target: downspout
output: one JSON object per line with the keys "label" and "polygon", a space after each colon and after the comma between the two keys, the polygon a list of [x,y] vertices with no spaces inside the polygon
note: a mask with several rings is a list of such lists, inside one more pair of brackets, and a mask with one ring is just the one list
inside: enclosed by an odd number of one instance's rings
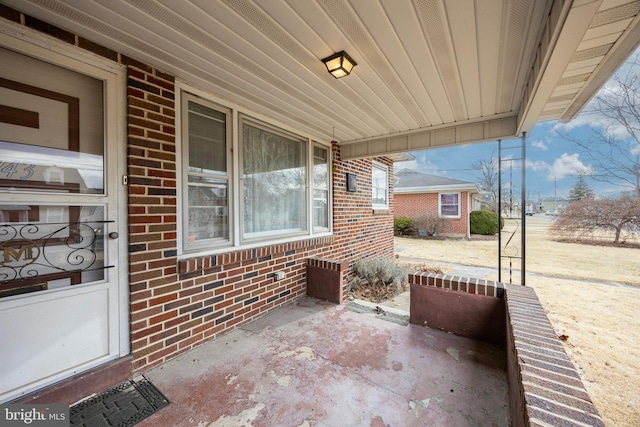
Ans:
{"label": "downspout", "polygon": [[472,209],[471,202],[471,191],[467,192],[467,222],[466,237],[470,239],[470,213]]}
{"label": "downspout", "polygon": [[502,283],[502,227],[501,229],[502,221],[502,172],[501,174],[502,166],[502,147],[501,140],[498,140],[498,157],[499,155],[498,164],[498,199],[497,203],[498,209],[497,208],[498,218],[498,281]]}

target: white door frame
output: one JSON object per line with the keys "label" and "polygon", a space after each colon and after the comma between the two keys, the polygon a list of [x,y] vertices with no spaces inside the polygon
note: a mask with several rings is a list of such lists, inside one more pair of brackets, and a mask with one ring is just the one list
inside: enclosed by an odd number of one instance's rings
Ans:
{"label": "white door frame", "polygon": [[[105,239],[109,233],[118,232],[118,239],[109,239],[107,258],[109,265],[116,265],[115,277],[111,274],[109,278],[110,283],[115,282],[117,313],[109,312],[109,332],[110,336],[108,357],[101,358],[84,367],[83,372],[111,360],[127,355],[130,351],[129,298],[128,276],[127,191],[121,180],[126,171],[126,67],[119,64],[12,22],[0,19],[0,46],[104,81],[105,141],[105,174],[106,180],[105,191],[114,193],[108,193],[109,201],[106,219],[116,221],[108,224],[108,229],[104,231]],[[77,373],[78,372],[62,372],[44,380],[35,382],[20,390],[17,395],[7,396],[0,396],[0,402],[13,399],[39,389]],[[30,294],[37,301],[45,301],[55,299],[55,290],[41,295]],[[91,204],[91,196],[79,198],[78,203]],[[10,200],[13,195],[9,192],[3,192],[2,197]],[[37,195],[36,197],[46,203],[47,196]],[[13,198],[21,198],[19,194]]]}

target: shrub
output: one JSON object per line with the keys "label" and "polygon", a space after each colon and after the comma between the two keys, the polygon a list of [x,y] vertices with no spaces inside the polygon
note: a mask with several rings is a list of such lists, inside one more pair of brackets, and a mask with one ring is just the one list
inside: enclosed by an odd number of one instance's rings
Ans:
{"label": "shrub", "polygon": [[360,259],[354,263],[354,272],[362,280],[352,280],[348,291],[352,291],[360,295],[364,295],[368,299],[377,302],[390,298],[404,291],[406,286],[408,274],[408,269],[392,260],[384,259]]}
{"label": "shrub", "polygon": [[407,234],[412,230],[413,226],[413,221],[411,218],[400,216],[402,217],[394,217],[394,233],[397,235],[403,235]]}
{"label": "shrub", "polygon": [[414,223],[414,227],[417,228],[419,232],[422,231],[426,232],[426,235],[431,236],[437,236],[439,231],[445,226],[447,219],[441,217],[436,213],[430,213],[421,215],[415,219]]}
{"label": "shrub", "polygon": [[[498,216],[497,212],[477,210],[470,213],[470,230],[472,234],[493,235],[499,231],[498,222]],[[501,218],[501,228],[505,225]]]}
{"label": "shrub", "polygon": [[586,199],[573,202],[566,208],[561,211],[551,228],[551,232],[565,239],[590,240],[608,236],[612,239],[614,244],[623,243],[626,237],[635,235],[640,233],[640,199],[635,197],[628,197],[619,199],[606,199],[594,200]]}

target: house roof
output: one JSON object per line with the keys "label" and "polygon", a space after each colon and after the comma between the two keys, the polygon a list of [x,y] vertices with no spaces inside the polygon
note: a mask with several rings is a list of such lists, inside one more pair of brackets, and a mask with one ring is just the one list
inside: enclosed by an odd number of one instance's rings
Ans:
{"label": "house roof", "polygon": [[440,191],[470,191],[477,192],[478,188],[477,184],[471,182],[439,176],[428,174],[406,168],[394,173],[394,192],[400,194],[407,193],[435,192]]}
{"label": "house roof", "polygon": [[[518,136],[529,131],[538,120],[568,120],[574,117],[640,42],[640,0],[404,0],[289,0],[269,1],[247,0],[101,0],[83,1],[43,0],[1,0],[4,4],[176,76],[179,81],[187,82],[258,115],[262,115],[320,141],[338,141],[343,159],[383,155]],[[321,59],[344,49],[358,63],[350,76],[337,80],[328,74]]]}
{"label": "house roof", "polygon": [[542,197],[540,200],[540,201],[545,202],[554,202],[556,201],[561,202],[567,202],[568,200],[567,198],[563,196],[558,196],[560,197]]}

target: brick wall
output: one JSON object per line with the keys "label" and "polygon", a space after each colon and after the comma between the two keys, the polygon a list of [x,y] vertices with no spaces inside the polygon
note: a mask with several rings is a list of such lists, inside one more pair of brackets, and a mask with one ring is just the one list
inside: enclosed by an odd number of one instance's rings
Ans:
{"label": "brick wall", "polygon": [[[395,194],[395,204],[394,215],[398,217],[402,216],[414,219],[422,215],[429,213],[437,214],[439,212],[438,201],[439,193],[413,193],[411,194]],[[470,235],[468,219],[469,210],[468,201],[469,192],[460,192],[460,218],[447,218],[445,224],[439,234],[462,236],[468,237]]]}
{"label": "brick wall", "polygon": [[[176,168],[175,112],[173,78],[145,65],[128,60],[128,136],[131,316],[131,340],[135,371],[143,371],[284,305],[306,293],[306,259],[310,257],[324,257],[351,262],[360,257],[372,256],[391,257],[393,253],[392,215],[389,210],[378,214],[371,210],[371,160],[334,163],[334,236],[307,239],[302,241],[210,256],[198,256],[188,259],[177,259]],[[358,193],[347,193],[344,187],[344,176],[346,171],[358,173]],[[277,271],[285,272],[285,280],[276,281],[272,274]]]}
{"label": "brick wall", "polygon": [[[209,256],[197,256],[187,259],[177,259],[176,156],[174,88],[172,77],[143,64],[128,59],[128,135],[131,317],[131,335],[134,370],[141,371],[154,366],[288,303],[306,293],[306,258],[323,257],[351,262],[366,256],[393,257],[392,211],[373,212],[371,206],[371,160],[341,162],[337,152],[333,168],[334,188],[334,236],[315,238],[284,244]],[[346,171],[358,174],[358,193],[347,193],[344,181]],[[273,274],[277,271],[285,272],[285,279],[276,281]]]}
{"label": "brick wall", "polygon": [[513,426],[571,426],[586,425],[596,427],[605,427],[603,422],[589,395],[577,370],[567,355],[533,288],[515,285],[505,285],[505,293],[507,313],[507,350],[511,413]]}
{"label": "brick wall", "polygon": [[[306,294],[306,258],[321,257],[351,262],[361,257],[393,257],[393,211],[373,212],[371,205],[371,160],[340,162],[338,152],[333,167],[334,188],[334,236],[318,238],[248,250],[240,250],[213,256],[197,256],[187,259],[177,259],[176,164],[175,116],[173,79],[160,71],[128,60],[128,133],[131,319],[131,337],[135,371],[146,370]],[[358,177],[358,192],[346,193],[344,178],[346,172],[356,173]],[[283,270],[286,279],[277,282],[272,274]]]}
{"label": "brick wall", "polygon": [[[335,235],[334,251],[341,259],[354,263],[357,259],[370,257],[393,258],[393,226],[394,196],[391,190],[389,197],[389,210],[372,210],[371,188],[372,180],[371,160],[365,159],[342,162],[334,158],[333,189],[334,237]],[[357,192],[346,192],[346,173],[352,173],[356,175],[357,181]],[[383,159],[376,160],[389,166],[389,187],[393,189],[392,162]]]}
{"label": "brick wall", "polygon": [[[127,155],[129,182],[128,192],[130,309],[131,315],[131,349],[134,360],[134,370],[156,364],[186,348],[181,339],[193,334],[177,307],[190,304],[193,286],[184,286],[180,283],[177,268],[177,202],[175,116],[175,90],[173,78],[139,62],[128,61],[127,76]],[[197,326],[192,322],[189,327]]]}

